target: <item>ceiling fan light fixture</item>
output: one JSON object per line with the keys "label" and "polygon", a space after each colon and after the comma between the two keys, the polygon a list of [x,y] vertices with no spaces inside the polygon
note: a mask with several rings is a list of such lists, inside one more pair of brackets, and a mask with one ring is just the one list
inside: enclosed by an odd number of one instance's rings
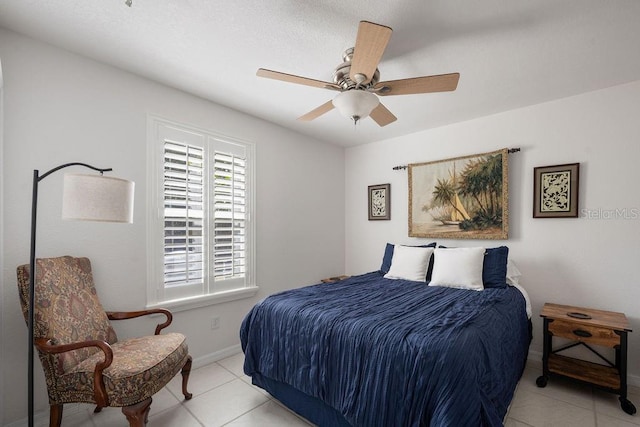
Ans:
{"label": "ceiling fan light fixture", "polygon": [[356,122],[361,119],[366,118],[370,114],[373,109],[379,105],[379,100],[377,96],[370,92],[362,90],[350,90],[339,93],[332,101],[334,107],[344,116]]}

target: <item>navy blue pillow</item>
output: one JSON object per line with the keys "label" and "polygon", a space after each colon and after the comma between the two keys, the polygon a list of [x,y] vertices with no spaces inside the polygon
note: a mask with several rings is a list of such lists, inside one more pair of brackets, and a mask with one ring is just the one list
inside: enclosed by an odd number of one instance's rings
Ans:
{"label": "navy blue pillow", "polygon": [[[385,249],[382,264],[379,270],[384,274],[388,273],[391,266],[394,250],[395,244],[387,243]],[[430,281],[433,268],[433,256],[431,256],[428,267],[426,280]],[[414,247],[436,247],[436,241],[426,245],[420,245]]]}
{"label": "navy blue pillow", "polygon": [[382,264],[380,268],[380,271],[384,274],[388,273],[389,270],[392,262],[392,260],[394,249],[394,245],[390,243],[387,243],[385,248],[385,252],[384,252]]}
{"label": "navy blue pillow", "polygon": [[483,282],[484,288],[503,288],[507,287],[506,278],[507,273],[508,247],[504,246],[493,248],[487,248],[485,254],[483,265]]}

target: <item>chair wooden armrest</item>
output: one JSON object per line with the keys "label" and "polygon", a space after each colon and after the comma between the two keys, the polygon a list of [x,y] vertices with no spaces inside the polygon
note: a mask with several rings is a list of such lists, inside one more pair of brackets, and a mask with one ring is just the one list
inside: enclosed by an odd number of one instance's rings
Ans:
{"label": "chair wooden armrest", "polygon": [[163,314],[166,316],[167,320],[163,323],[157,325],[155,331],[155,335],[159,335],[161,330],[167,327],[171,324],[172,320],[172,314],[169,310],[161,308],[129,312],[111,312],[107,311],[106,314],[110,320],[123,320],[128,319],[154,314]]}
{"label": "chair wooden armrest", "polygon": [[93,375],[94,387],[94,393],[97,405],[104,407],[109,405],[103,378],[103,371],[113,363],[113,352],[111,347],[106,341],[98,340],[91,340],[82,342],[78,342],[66,344],[54,344],[51,339],[45,338],[36,338],[35,343],[38,350],[47,353],[56,354],[88,347],[97,347],[103,352],[105,357],[103,361],[96,364]]}

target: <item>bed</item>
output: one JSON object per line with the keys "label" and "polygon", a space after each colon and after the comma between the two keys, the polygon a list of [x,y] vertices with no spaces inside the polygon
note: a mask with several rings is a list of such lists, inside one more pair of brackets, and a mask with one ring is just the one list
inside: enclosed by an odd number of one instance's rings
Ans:
{"label": "bed", "polygon": [[500,426],[524,367],[531,338],[531,323],[527,315],[526,297],[518,288],[511,286],[483,287],[481,291],[449,286],[430,286],[437,275],[438,259],[432,248],[430,258],[417,280],[390,277],[384,262],[382,270],[356,276],[334,283],[324,283],[286,291],[268,297],[254,306],[242,322],[240,333],[242,348],[245,354],[244,372],[252,378],[252,382],[310,421],[321,426]]}

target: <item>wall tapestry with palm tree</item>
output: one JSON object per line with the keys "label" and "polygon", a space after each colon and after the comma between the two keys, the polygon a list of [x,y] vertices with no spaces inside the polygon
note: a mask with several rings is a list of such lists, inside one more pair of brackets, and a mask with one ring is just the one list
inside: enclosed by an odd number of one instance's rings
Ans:
{"label": "wall tapestry with palm tree", "polygon": [[412,164],[408,165],[409,203],[409,237],[430,237],[472,239],[508,239],[508,152],[507,148],[493,152],[424,163]]}

